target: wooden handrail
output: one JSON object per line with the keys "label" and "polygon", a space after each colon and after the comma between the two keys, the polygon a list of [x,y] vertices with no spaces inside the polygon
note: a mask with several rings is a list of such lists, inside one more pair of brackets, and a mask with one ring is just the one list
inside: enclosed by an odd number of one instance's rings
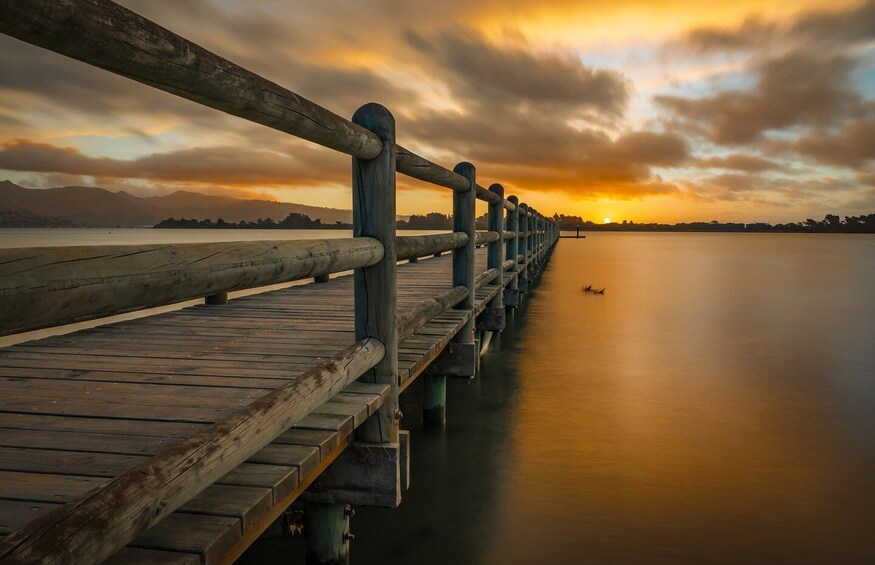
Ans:
{"label": "wooden handrail", "polygon": [[413,236],[395,236],[397,260],[402,260],[432,255],[438,253],[449,251],[465,246],[468,240],[468,235],[463,232],[456,232],[441,234]]}
{"label": "wooden handrail", "polygon": [[344,239],[205,243],[157,245],[54,247],[0,250],[0,335],[66,324],[185,301],[224,292],[270,285],[371,266],[383,259],[384,248],[380,242],[372,238],[342,238]]}

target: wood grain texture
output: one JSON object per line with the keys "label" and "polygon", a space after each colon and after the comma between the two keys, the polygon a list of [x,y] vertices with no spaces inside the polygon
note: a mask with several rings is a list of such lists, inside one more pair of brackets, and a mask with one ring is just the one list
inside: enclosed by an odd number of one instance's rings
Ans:
{"label": "wood grain texture", "polygon": [[[476,243],[475,220],[476,172],[475,166],[467,162],[462,162],[455,166],[454,171],[466,178],[469,183],[469,190],[465,192],[453,192],[453,226],[454,232],[466,232],[470,237],[465,247],[453,250],[452,287],[463,286],[470,291],[465,299],[456,305],[457,309],[473,310],[475,297],[475,247]],[[474,343],[473,320],[469,320],[452,340],[462,343]]]}
{"label": "wood grain texture", "polygon": [[0,250],[0,335],[65,324],[174,303],[224,292],[269,285],[374,265],[383,258],[383,246],[378,240],[367,237],[325,240],[276,241],[162,245],[55,247]]}
{"label": "wood grain texture", "polygon": [[131,469],[83,497],[56,509],[49,514],[0,540],[0,563],[83,563],[98,562],[108,557],[129,543],[139,534],[163,519],[209,485],[222,477],[260,450],[276,437],[378,362],[385,352],[382,344],[374,339],[365,339],[323,364],[309,371],[302,377],[252,403],[223,421],[209,427],[167,449],[148,461]]}
{"label": "wood grain texture", "polygon": [[422,257],[456,249],[465,246],[468,240],[468,234],[463,232],[415,236],[399,236],[395,237],[396,255],[397,260],[402,260]]}
{"label": "wood grain texture", "polygon": [[367,161],[353,156],[352,166],[353,202],[353,230],[356,237],[371,237],[383,244],[384,252],[382,261],[367,267],[356,269],[354,273],[355,325],[356,339],[375,338],[384,345],[385,353],[381,360],[360,379],[364,382],[387,384],[391,387],[390,397],[375,417],[370,419],[357,433],[362,441],[377,443],[398,443],[398,424],[395,416],[398,404],[397,391],[399,380],[397,345],[398,337],[396,314],[398,299],[397,285],[396,227],[396,182],[395,119],[387,109],[377,104],[367,104],[356,111],[352,120],[377,135],[382,140],[382,151],[378,157]]}

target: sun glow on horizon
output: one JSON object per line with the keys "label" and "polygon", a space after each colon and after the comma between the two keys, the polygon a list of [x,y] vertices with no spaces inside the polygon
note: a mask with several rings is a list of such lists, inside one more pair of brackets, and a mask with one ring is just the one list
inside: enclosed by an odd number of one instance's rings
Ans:
{"label": "sun glow on horizon", "polygon": [[611,223],[611,219],[607,217],[605,217],[604,220],[604,224],[609,224]]}

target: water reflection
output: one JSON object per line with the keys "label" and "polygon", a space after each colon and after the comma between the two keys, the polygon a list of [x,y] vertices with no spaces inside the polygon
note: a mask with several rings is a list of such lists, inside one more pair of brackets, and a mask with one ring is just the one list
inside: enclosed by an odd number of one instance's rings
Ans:
{"label": "water reflection", "polygon": [[[354,546],[360,561],[520,563],[543,562],[774,562],[815,563],[862,562],[875,557],[875,409],[875,302],[870,288],[875,276],[875,238],[761,234],[595,234],[585,240],[562,240],[534,296],[516,340],[505,336],[501,354],[487,358],[479,390],[454,382],[445,460],[438,462],[438,454],[416,454],[414,480],[422,482],[421,467],[438,465],[450,474],[428,477],[429,488],[409,495],[400,509],[382,516],[361,516],[362,541]],[[429,544],[408,543],[406,556],[385,549],[417,527],[441,530]],[[580,292],[585,283],[608,288],[604,297]],[[431,509],[431,504],[451,505],[452,511]]]}
{"label": "water reflection", "polygon": [[[474,382],[450,381],[447,430],[421,430],[417,390],[404,398],[405,427],[413,429],[412,487],[398,510],[361,509],[354,521],[353,563],[870,563],[875,562],[875,305],[875,237],[834,235],[722,234],[590,234],[586,240],[562,240],[539,285],[510,329],[484,360],[484,373]],[[581,292],[585,284],[608,288],[603,297]]]}

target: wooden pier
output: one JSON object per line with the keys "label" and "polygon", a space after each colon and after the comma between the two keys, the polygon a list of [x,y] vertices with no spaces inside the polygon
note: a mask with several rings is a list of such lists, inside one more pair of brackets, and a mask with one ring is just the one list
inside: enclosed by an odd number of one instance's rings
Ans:
{"label": "wooden pier", "polygon": [[[352,159],[353,238],[326,240],[45,248],[0,250],[0,336],[200,299],[204,304],[0,348],[0,564],[174,563],[231,563],[293,504],[303,504],[309,560],[316,563],[342,562],[347,554],[349,505],[398,506],[409,477],[409,437],[399,426],[398,396],[420,375],[425,379],[424,421],[439,426],[447,420],[446,378],[475,378],[483,339],[504,329],[506,308],[516,308],[546,264],[559,235],[555,224],[495,184],[482,188],[470,162],[447,169],[396,145],[393,116],[382,106],[368,103],[349,121],[194,44],[108,0],[37,0],[25,3],[0,1],[0,32],[206,105],[348,154]],[[453,190],[453,233],[402,237],[396,233],[395,172]],[[231,292],[302,280],[311,282],[228,300]],[[488,201],[488,231],[475,232],[475,199]]]}

